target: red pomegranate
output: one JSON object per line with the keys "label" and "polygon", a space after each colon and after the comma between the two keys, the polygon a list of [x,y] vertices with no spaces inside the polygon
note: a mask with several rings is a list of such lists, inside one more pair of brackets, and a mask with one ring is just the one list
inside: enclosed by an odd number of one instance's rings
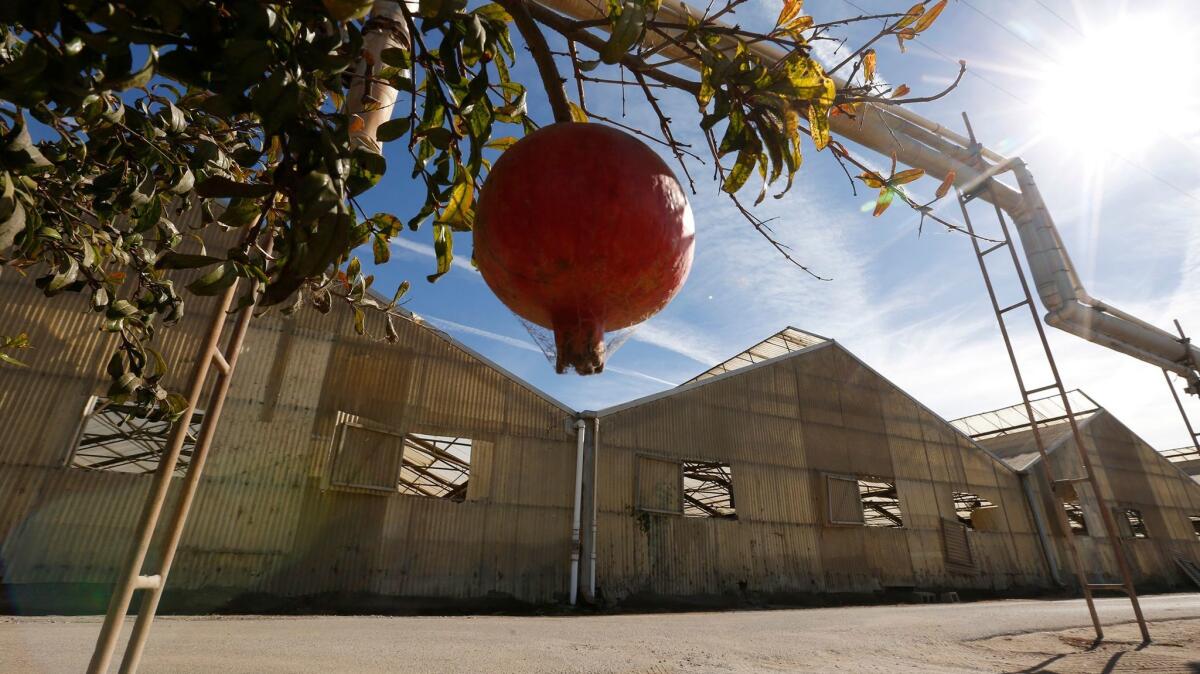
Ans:
{"label": "red pomegranate", "polygon": [[665,162],[653,151],[631,135],[608,126],[588,123],[557,123],[531,133],[505,151],[493,167],[480,193],[474,227],[475,262],[488,285],[508,308],[526,320],[554,331],[559,374],[572,366],[580,375],[601,372],[605,361],[603,333],[639,324],[663,308],[684,284],[693,259],[694,223],[683,189]]}

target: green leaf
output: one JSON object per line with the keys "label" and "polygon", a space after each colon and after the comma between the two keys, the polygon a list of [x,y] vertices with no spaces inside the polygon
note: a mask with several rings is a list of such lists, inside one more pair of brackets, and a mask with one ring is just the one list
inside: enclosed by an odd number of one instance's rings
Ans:
{"label": "green leaf", "polygon": [[434,246],[437,259],[437,273],[427,276],[427,280],[433,283],[450,270],[453,259],[453,232],[449,226],[435,223],[434,230]]}
{"label": "green leaf", "polygon": [[224,176],[212,176],[197,184],[195,190],[199,196],[209,198],[230,198],[235,197],[252,198],[268,196],[274,190],[273,186],[268,184],[250,183],[236,181]]}
{"label": "green leaf", "polygon": [[387,263],[390,258],[390,248],[388,238],[382,234],[376,233],[373,238],[373,245],[374,263],[378,265]]}
{"label": "green leaf", "polygon": [[725,179],[722,189],[729,194],[733,194],[739,191],[751,174],[757,161],[757,153],[749,150],[741,150],[734,166]]}
{"label": "green leaf", "polygon": [[383,155],[363,147],[357,147],[352,154],[351,171],[346,183],[347,189],[350,196],[356,196],[375,186],[382,178],[386,171],[386,161]]}
{"label": "green leaf", "polygon": [[263,206],[258,199],[239,197],[230,200],[228,204],[219,217],[218,221],[231,227],[237,228],[249,225],[257,219],[262,212]]}
{"label": "green leaf", "polygon": [[187,286],[188,290],[197,295],[204,296],[210,296],[217,295],[229,288],[238,278],[236,267],[233,262],[224,262]]}
{"label": "green leaf", "polygon": [[408,131],[411,125],[411,119],[407,117],[403,117],[390,120],[379,126],[377,130],[376,137],[379,142],[389,142],[397,139],[405,135]]}
{"label": "green leaf", "polygon": [[322,3],[331,17],[338,21],[344,22],[364,18],[374,4],[373,0],[322,0]]}
{"label": "green leaf", "polygon": [[205,255],[178,253],[174,251],[167,251],[155,264],[155,268],[160,269],[191,269],[204,267],[224,261],[221,258]]}

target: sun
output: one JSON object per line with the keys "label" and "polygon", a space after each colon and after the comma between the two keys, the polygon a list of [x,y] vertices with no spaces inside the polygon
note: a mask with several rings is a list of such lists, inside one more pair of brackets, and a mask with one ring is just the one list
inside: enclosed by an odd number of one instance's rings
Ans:
{"label": "sun", "polygon": [[1200,37],[1191,20],[1162,13],[1158,14],[1132,14],[1108,18],[1102,25],[1081,25],[1076,40],[1069,40],[1054,48],[1037,78],[1039,90],[1031,115],[1033,129],[1043,142],[1054,143],[1060,150],[1093,156],[1114,152],[1142,154],[1160,142],[1185,139],[1200,131],[1200,72],[1195,68],[1200,52],[1195,43]]}

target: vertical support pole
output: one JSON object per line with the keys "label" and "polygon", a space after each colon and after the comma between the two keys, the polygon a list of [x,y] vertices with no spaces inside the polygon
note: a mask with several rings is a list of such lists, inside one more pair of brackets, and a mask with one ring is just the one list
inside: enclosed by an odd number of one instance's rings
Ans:
{"label": "vertical support pole", "polygon": [[87,671],[91,674],[102,674],[108,670],[119,634],[135,590],[139,588],[139,577],[154,535],[171,484],[172,476],[209,372],[229,307],[232,303],[238,283],[228,288],[217,303],[212,319],[200,346],[191,377],[186,410],[173,429],[167,448],[160,460],[137,523],[135,538],[114,591]]}
{"label": "vertical support pole", "polygon": [[582,518],[581,522],[582,554],[585,564],[578,580],[580,593],[586,603],[595,603],[596,553],[597,514],[596,507],[597,498],[596,485],[599,420],[593,411],[582,412],[580,418],[586,422],[582,474]]}

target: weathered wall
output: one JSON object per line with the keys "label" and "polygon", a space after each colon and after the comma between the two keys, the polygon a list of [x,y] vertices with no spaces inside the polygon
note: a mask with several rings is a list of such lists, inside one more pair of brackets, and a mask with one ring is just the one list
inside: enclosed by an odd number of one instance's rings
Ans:
{"label": "weathered wall", "polygon": [[[344,311],[324,316],[305,310],[289,320],[273,315],[254,320],[170,581],[171,592],[201,591],[218,603],[243,593],[266,593],[284,597],[377,595],[396,598],[473,599],[507,597],[525,602],[549,602],[566,593],[575,446],[565,427],[568,412],[430,330],[406,320],[397,321],[399,343],[388,344],[354,335]],[[28,369],[0,368],[0,577],[18,604],[36,590],[72,584],[98,584],[90,597],[64,599],[65,605],[104,602],[107,585],[116,577],[151,476],[68,468],[73,441],[87,397],[107,390],[103,368],[113,345],[75,296],[46,300],[28,283],[7,272],[0,279],[0,332],[28,331],[36,348],[20,354]],[[329,454],[339,411],[393,433],[419,432],[473,438],[472,475],[465,502],[327,488]],[[211,300],[189,298],[183,324],[161,332],[162,352],[182,379],[213,304]]]}
{"label": "weathered wall", "polygon": [[[1200,516],[1200,486],[1103,409],[1081,423],[1080,429],[1102,493],[1109,507],[1128,507],[1142,511],[1148,538],[1124,538],[1136,584],[1148,588],[1185,588],[1191,585],[1174,560],[1178,556],[1200,564],[1200,540],[1187,516]],[[1086,536],[1073,536],[1094,582],[1116,582],[1120,580],[1115,557],[1090,486],[1085,484],[1078,487],[1088,531]],[[1060,446],[1049,455],[1056,478],[1084,475],[1073,438],[1068,435]],[[1038,484],[1044,500],[1052,504],[1045,480],[1039,477]],[[1056,535],[1061,561],[1068,561],[1065,541]],[[1067,578],[1073,572],[1064,567]],[[1030,470],[1040,472],[1040,466]]]}
{"label": "weathered wall", "polygon": [[[604,597],[613,602],[636,596],[694,597],[745,593],[796,593],[830,591],[871,591],[890,586],[996,589],[1046,585],[1047,571],[1017,475],[832,342],[761,365],[709,380],[663,397],[601,414],[599,439],[599,581]],[[693,518],[638,511],[635,491],[637,456],[728,461],[732,468],[737,520]],[[827,473],[894,478],[901,501],[905,527],[896,529],[828,524],[823,476]],[[951,491],[969,491],[999,506],[1003,515],[995,532],[969,531],[977,569],[948,569],[944,560],[941,521],[954,518]]]}

